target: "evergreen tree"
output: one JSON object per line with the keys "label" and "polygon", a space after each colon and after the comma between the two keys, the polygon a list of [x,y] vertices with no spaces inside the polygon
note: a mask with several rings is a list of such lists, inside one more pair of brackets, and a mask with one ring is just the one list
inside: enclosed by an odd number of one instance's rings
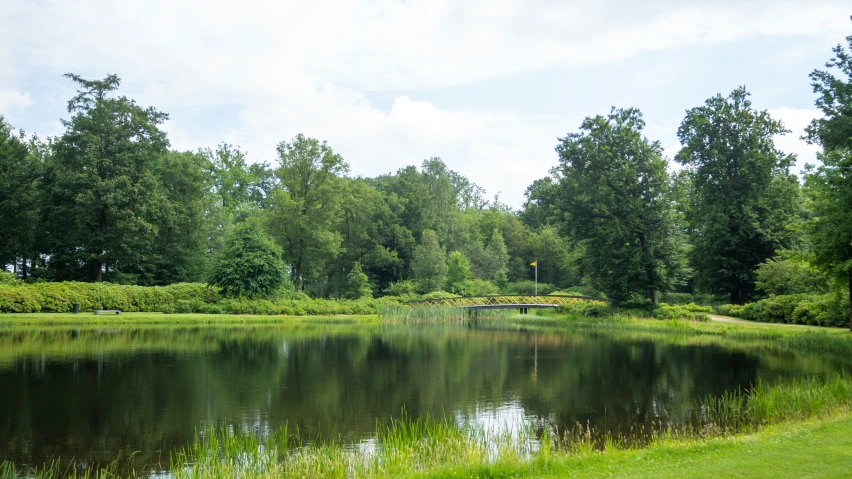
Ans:
{"label": "evergreen tree", "polygon": [[372,296],[372,290],[370,285],[368,276],[362,272],[360,263],[356,261],[351,271],[347,276],[347,297],[350,299],[357,299]]}

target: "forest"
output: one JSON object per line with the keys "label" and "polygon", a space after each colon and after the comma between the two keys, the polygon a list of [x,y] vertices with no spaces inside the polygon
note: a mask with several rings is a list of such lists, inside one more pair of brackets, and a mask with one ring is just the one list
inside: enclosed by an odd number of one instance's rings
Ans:
{"label": "forest", "polygon": [[[168,114],[121,95],[118,75],[89,80],[73,73],[65,76],[77,85],[61,137],[44,138],[19,131],[0,117],[0,269],[3,282],[101,282],[145,286],[202,283],[218,286],[225,296],[255,298],[286,290],[316,298],[409,297],[443,291],[456,295],[532,294],[537,265],[539,295],[556,291],[610,298],[615,304],[730,303],[729,314],[748,315],[748,303],[787,296],[790,315],[804,303],[809,322],[836,324],[844,315],[852,323],[847,299],[852,285],[852,35],[835,47],[827,65],[809,75],[816,106],[823,114],[803,132],[789,132],[781,122],[754,107],[745,87],[714,95],[687,111],[676,133],[683,149],[667,159],[659,142],[645,136],[643,115],[637,108],[618,108],[586,118],[577,129],[554,141],[553,168],[527,188],[523,207],[515,210],[452,169],[451,162],[434,157],[375,178],[358,176],[328,142],[300,135],[280,141],[274,158],[252,163],[238,146],[225,143],[192,151],[173,151],[163,127]],[[791,171],[796,156],[778,150],[773,140],[783,134],[798,135],[822,148],[817,162],[798,175]],[[828,310],[833,320],[818,320]]]}

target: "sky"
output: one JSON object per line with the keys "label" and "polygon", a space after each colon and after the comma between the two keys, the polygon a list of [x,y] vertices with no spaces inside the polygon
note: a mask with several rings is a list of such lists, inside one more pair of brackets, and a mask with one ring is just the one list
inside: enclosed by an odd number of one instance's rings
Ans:
{"label": "sky", "polygon": [[754,106],[783,121],[792,133],[777,139],[777,147],[798,157],[796,171],[815,160],[816,148],[799,139],[805,126],[817,115],[808,74],[831,58],[831,48],[852,33],[852,7],[845,1],[712,0],[588,1],[522,0],[287,0],[283,1],[77,0],[0,0],[0,113],[13,127],[44,136],[61,134],[75,85],[61,75],[70,72],[94,79],[114,73],[123,79],[120,93],[171,115],[165,126],[174,149],[195,150],[225,142],[240,146],[252,162],[276,163],[275,145],[300,133],[323,140],[344,157],[355,176],[377,176],[436,157],[515,208],[522,206],[525,188],[557,164],[557,139],[577,130],[584,117],[607,113],[612,106],[641,108],[646,120],[646,136],[661,143],[670,159],[681,148],[675,134],[686,110],[743,85],[751,92]]}

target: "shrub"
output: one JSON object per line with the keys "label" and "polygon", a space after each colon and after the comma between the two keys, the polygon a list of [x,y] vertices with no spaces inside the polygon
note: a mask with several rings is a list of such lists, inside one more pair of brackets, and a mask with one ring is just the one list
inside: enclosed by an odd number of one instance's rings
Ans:
{"label": "shrub", "polygon": [[722,314],[749,320],[767,322],[773,322],[842,327],[848,324],[849,302],[847,298],[835,293],[821,295],[803,294],[773,296],[754,303],[750,303],[743,306],[733,305],[721,305],[716,309]]}
{"label": "shrub", "polygon": [[480,296],[495,295],[499,293],[498,287],[492,282],[479,279],[475,279],[466,281],[464,289],[467,296]]}
{"label": "shrub", "polygon": [[14,274],[7,271],[0,271],[0,285],[13,285],[22,283],[22,281]]}
{"label": "shrub", "polygon": [[[536,291],[536,285],[534,281],[520,281],[518,282],[508,283],[505,289],[505,294],[528,295],[533,295]],[[538,283],[538,294],[543,295],[551,294],[556,289],[552,284],[544,283]]]}
{"label": "shrub", "polygon": [[684,305],[696,302],[694,296],[690,293],[679,293],[669,292],[667,293],[663,293],[660,298],[661,302],[672,305]]}
{"label": "shrub", "polygon": [[384,291],[385,294],[391,296],[398,296],[396,297],[409,296],[415,294],[416,286],[414,282],[410,280],[403,280],[399,281],[390,283],[388,287]]}

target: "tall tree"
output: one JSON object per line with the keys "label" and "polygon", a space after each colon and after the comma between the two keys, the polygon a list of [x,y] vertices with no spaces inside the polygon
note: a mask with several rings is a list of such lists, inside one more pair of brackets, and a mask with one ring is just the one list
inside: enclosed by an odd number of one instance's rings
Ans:
{"label": "tall tree", "polygon": [[[826,68],[838,70],[845,78],[837,76],[830,70],[824,71],[815,70],[811,75],[813,90],[819,95],[815,104],[823,113],[825,117],[813,121],[807,130],[808,142],[822,144],[824,151],[820,158],[822,166],[810,167],[805,178],[814,216],[807,226],[817,265],[822,269],[836,276],[841,282],[846,284],[852,299],[852,225],[852,36],[847,36],[849,51],[839,44],[833,50],[835,56],[826,64]],[[850,331],[852,331],[852,307],[850,307]]]}
{"label": "tall tree", "polygon": [[25,280],[27,276],[26,261],[32,257],[39,218],[38,202],[40,190],[38,182],[42,172],[42,165],[37,155],[30,151],[22,132],[16,134],[0,115],[0,271],[8,264],[13,264],[16,269],[19,259],[22,264],[22,275]]}
{"label": "tall tree", "polygon": [[421,292],[428,293],[436,291],[440,289],[447,273],[446,253],[444,248],[440,246],[435,231],[427,229],[423,231],[420,244],[415,247],[411,268],[412,272]]}
{"label": "tall tree", "polygon": [[49,195],[46,227],[54,241],[50,264],[60,270],[58,277],[69,278],[79,277],[101,282],[106,272],[120,273],[123,269],[131,269],[146,261],[158,232],[158,221],[164,200],[161,184],[155,172],[169,145],[166,135],[159,127],[169,116],[150,107],[144,108],[124,96],[114,96],[121,80],[112,74],[101,80],[87,80],[77,75],[67,74],[78,86],[77,95],[68,102],[68,111],[73,114],[71,120],[63,121],[66,131],[54,145],[45,180]]}
{"label": "tall tree", "polygon": [[209,173],[209,164],[206,158],[196,153],[172,151],[166,154],[156,170],[162,186],[166,202],[162,206],[163,213],[158,222],[158,232],[152,253],[143,268],[139,269],[137,283],[162,285],[180,282],[202,282],[210,264],[211,241],[216,225],[211,214],[217,207]]}
{"label": "tall tree", "polygon": [[285,261],[291,265],[293,271],[294,289],[299,292],[302,288],[302,280],[306,267],[318,267],[323,258],[336,256],[340,253],[341,236],[336,227],[339,217],[341,194],[341,176],[348,172],[348,164],[324,142],[298,134],[291,143],[282,142],[277,146],[279,167],[274,171],[281,184],[271,194],[267,226],[272,235],[283,248]]}
{"label": "tall tree", "polygon": [[[811,167],[806,176],[806,184],[811,197],[814,216],[808,226],[809,236],[813,246],[816,263],[822,269],[836,276],[841,282],[845,283],[852,299],[852,150],[833,150],[821,155],[822,165],[815,168]],[[850,307],[850,331],[852,331],[852,307]]]}
{"label": "tall tree", "polygon": [[[806,138],[809,142],[821,144],[826,151],[842,148],[848,150],[852,150],[852,34],[846,38],[849,51],[839,44],[832,49],[835,56],[826,63],[827,70],[815,70],[810,75],[812,82],[813,92],[818,94],[815,106],[824,113],[824,118],[814,119],[806,130]],[[831,70],[839,70],[842,76],[835,75]]]}
{"label": "tall tree", "polygon": [[585,245],[588,273],[595,285],[615,301],[625,301],[637,293],[656,303],[658,291],[667,288],[672,264],[678,253],[675,247],[673,218],[669,197],[669,179],[660,144],[641,135],[645,124],[639,109],[613,109],[609,115],[584,119],[579,132],[567,135],[556,148],[559,155],[561,206],[566,231]]}
{"label": "tall tree", "polygon": [[704,105],[689,110],[677,132],[683,147],[675,159],[691,171],[692,200],[688,215],[692,237],[691,263],[695,271],[697,285],[708,292],[729,294],[732,303],[743,304],[755,288],[755,268],[773,256],[778,249],[789,246],[793,239],[793,231],[787,227],[795,221],[798,181],[788,172],[795,159],[774,147],[773,136],[787,133],[782,124],[771,118],[767,112],[753,109],[746,88],[738,88],[728,96],[717,95],[707,100]]}

